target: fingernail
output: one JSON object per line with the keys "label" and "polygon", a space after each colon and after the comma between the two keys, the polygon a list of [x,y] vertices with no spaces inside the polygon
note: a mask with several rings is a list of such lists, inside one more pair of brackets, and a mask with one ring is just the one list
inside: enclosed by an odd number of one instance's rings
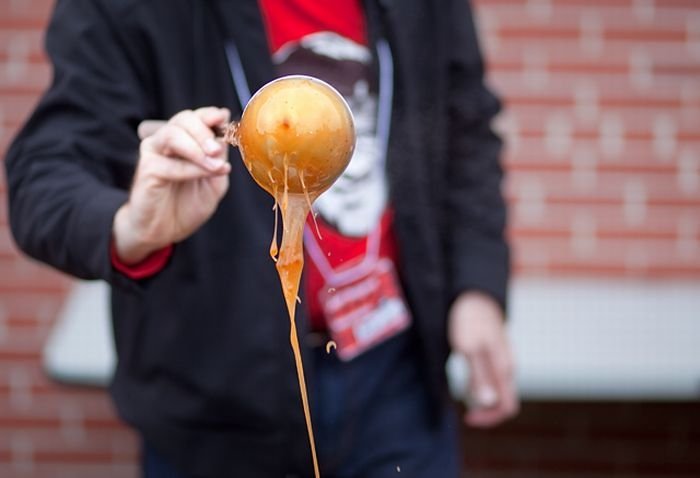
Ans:
{"label": "fingernail", "polygon": [[206,164],[212,169],[219,169],[225,162],[222,158],[209,156],[206,156],[205,159]]}
{"label": "fingernail", "polygon": [[208,155],[215,155],[221,152],[221,146],[217,141],[212,138],[208,138],[205,142],[204,146],[205,150]]}

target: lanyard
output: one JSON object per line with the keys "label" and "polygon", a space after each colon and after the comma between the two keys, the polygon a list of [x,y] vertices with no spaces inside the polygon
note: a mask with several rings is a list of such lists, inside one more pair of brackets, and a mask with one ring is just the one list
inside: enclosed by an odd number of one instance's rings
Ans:
{"label": "lanyard", "polygon": [[251,94],[249,86],[238,50],[234,42],[232,41],[228,41],[225,46],[226,56],[230,72],[242,111],[251,98]]}
{"label": "lanyard", "polygon": [[[307,252],[327,284],[347,283],[353,281],[366,274],[374,267],[379,257],[379,248],[381,240],[381,220],[368,236],[365,255],[362,261],[358,264],[340,271],[335,271],[327,259],[310,228],[306,227],[304,233],[304,239]],[[376,45],[379,70],[379,98],[377,116],[377,136],[381,152],[375,168],[385,168],[388,149],[388,143],[390,131],[393,95],[393,62],[390,48],[385,39],[379,39]]]}

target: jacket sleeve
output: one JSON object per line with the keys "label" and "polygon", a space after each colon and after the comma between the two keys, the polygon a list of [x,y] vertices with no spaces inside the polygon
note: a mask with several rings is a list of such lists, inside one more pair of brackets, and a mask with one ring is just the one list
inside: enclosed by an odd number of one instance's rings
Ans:
{"label": "jacket sleeve", "polygon": [[448,216],[447,252],[450,270],[450,281],[452,298],[466,290],[478,290],[493,296],[505,308],[507,283],[509,274],[509,251],[504,235],[506,208],[501,191],[502,171],[500,164],[501,141],[491,128],[491,121],[500,109],[500,102],[484,85],[484,67],[479,48],[472,13],[467,0],[451,0],[450,18],[449,105],[449,159],[446,204]]}
{"label": "jacket sleeve", "polygon": [[110,246],[113,217],[116,211],[127,199],[127,190],[133,171],[139,144],[135,131],[140,118],[144,118],[141,88],[125,51],[120,48],[123,44],[101,2],[90,0],[63,0],[58,2],[46,35],[46,49],[54,70],[53,82],[9,150],[6,159],[11,230],[17,243],[26,254],[78,278],[113,280],[116,276],[110,262]]}

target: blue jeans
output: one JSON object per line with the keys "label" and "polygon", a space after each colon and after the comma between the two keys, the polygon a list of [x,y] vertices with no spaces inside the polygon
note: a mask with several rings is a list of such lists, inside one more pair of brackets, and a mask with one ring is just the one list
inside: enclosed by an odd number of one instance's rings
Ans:
{"label": "blue jeans", "polygon": [[[425,385],[420,376],[415,350],[410,333],[404,333],[349,362],[341,362],[334,353],[327,354],[324,347],[315,348],[310,355],[313,361],[310,384],[313,388],[312,415],[322,478],[378,478],[393,477],[424,478],[458,478],[460,469],[459,426],[455,412],[447,408],[438,423],[430,419],[430,409]],[[143,465],[144,478],[194,478],[178,472],[146,444],[144,448]]]}
{"label": "blue jeans", "polygon": [[446,410],[438,423],[431,422],[430,405],[425,383],[420,374],[416,349],[410,333],[405,333],[348,362],[342,362],[332,353],[329,357],[323,347],[315,351],[313,417],[323,478],[373,478],[396,477],[427,478],[455,478],[459,476],[458,423],[455,412],[450,409]]}

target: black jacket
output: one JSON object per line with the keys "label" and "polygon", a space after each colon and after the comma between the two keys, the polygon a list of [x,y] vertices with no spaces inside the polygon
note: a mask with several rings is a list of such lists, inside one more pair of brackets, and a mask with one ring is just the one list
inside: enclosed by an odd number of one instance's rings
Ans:
{"label": "black jacket", "polygon": [[[46,47],[55,69],[53,83],[11,147],[6,160],[12,229],[17,243],[28,254],[76,277],[107,280],[112,286],[113,323],[119,361],[111,390],[120,415],[139,429],[167,457],[192,472],[217,476],[310,476],[310,461],[288,336],[288,323],[275,269],[267,251],[272,228],[271,198],[253,182],[233,149],[230,188],[213,217],[191,237],[176,246],[168,266],[154,277],[136,283],[112,269],[109,250],[113,215],[126,199],[138,152],[137,125],[145,118],[168,118],[180,110],[208,105],[227,106],[236,118],[241,112],[224,51],[225,39],[235,42],[252,92],[274,77],[256,0],[59,0],[47,34]],[[489,127],[500,103],[484,88],[482,63],[469,7],[465,0],[368,0],[371,37],[383,33],[392,47],[395,69],[394,109],[387,167],[400,256],[400,271],[436,400],[444,394],[445,318],[450,301],[462,290],[484,290],[504,303],[509,254],[503,236],[505,209],[500,190],[499,141]]]}

